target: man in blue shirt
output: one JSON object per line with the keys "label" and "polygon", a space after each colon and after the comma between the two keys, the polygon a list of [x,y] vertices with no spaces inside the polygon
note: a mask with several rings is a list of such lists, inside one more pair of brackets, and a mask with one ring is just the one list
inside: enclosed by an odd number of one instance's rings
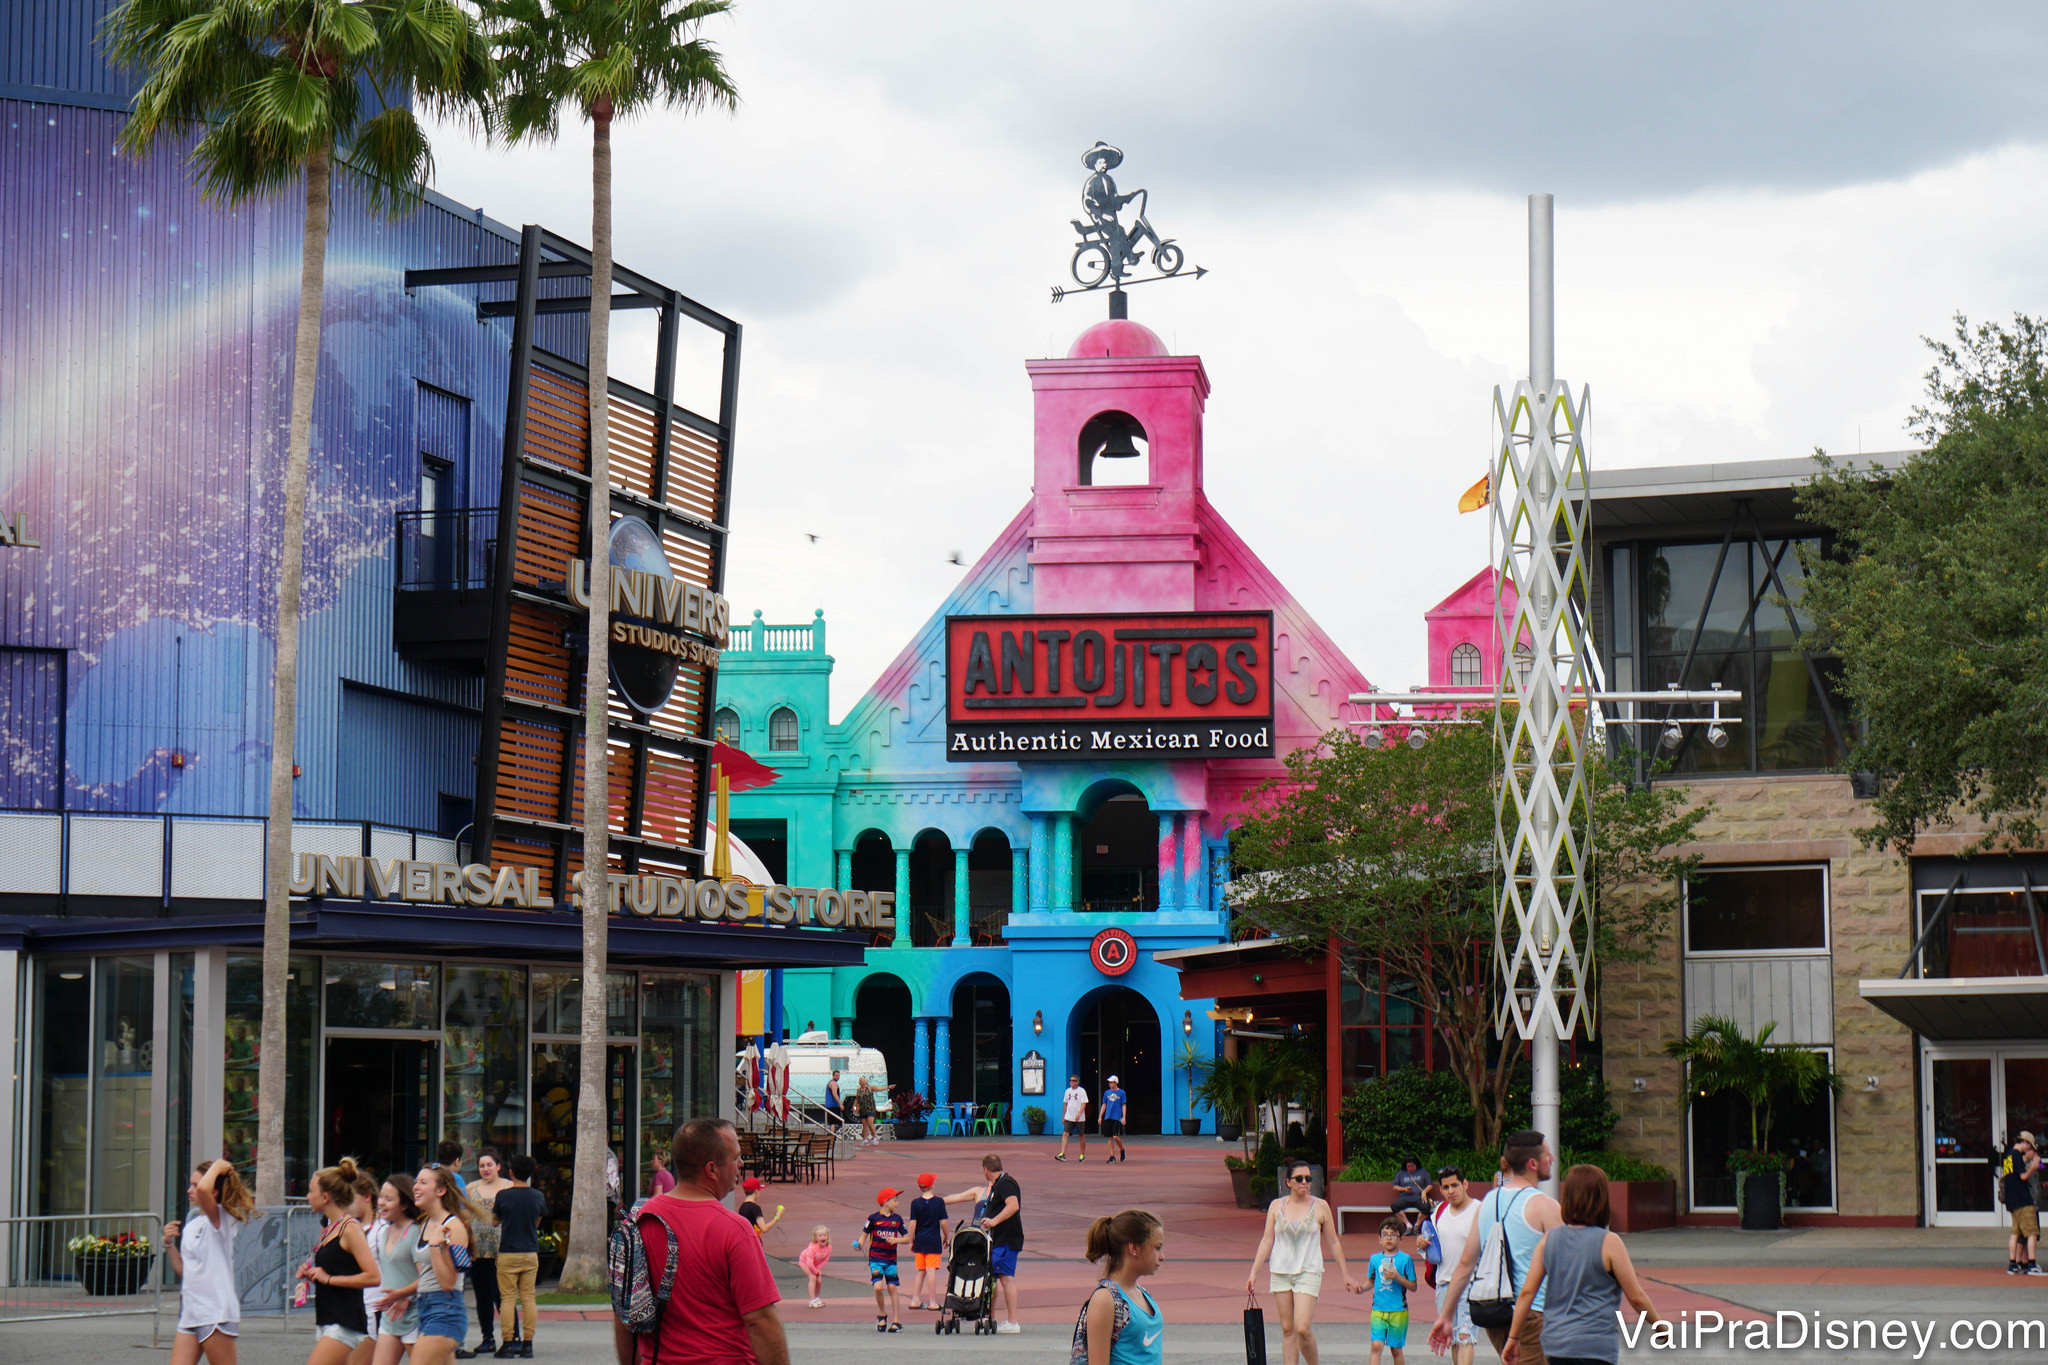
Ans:
{"label": "man in blue shirt", "polygon": [[1126,1111],[1127,1097],[1119,1083],[1120,1078],[1112,1073],[1107,1079],[1107,1086],[1100,1096],[1099,1118],[1101,1132],[1108,1142],[1111,1150],[1108,1162],[1127,1161],[1128,1157],[1122,1138]]}

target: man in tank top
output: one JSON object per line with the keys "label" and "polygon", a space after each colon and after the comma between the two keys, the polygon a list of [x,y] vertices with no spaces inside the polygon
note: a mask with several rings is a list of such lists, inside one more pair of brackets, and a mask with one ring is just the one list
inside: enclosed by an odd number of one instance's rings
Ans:
{"label": "man in tank top", "polygon": [[[1505,1232],[1514,1281],[1518,1287],[1526,1278],[1537,1246],[1545,1232],[1561,1223],[1558,1201],[1542,1193],[1538,1185],[1552,1175],[1555,1159],[1541,1132],[1526,1130],[1508,1135],[1505,1145],[1506,1183],[1490,1192],[1480,1204],[1475,1235],[1469,1237],[1446,1291],[1445,1305],[1456,1305],[1469,1287],[1481,1252],[1498,1224]],[[1519,1365],[1545,1365],[1540,1336],[1545,1299],[1540,1285],[1519,1340]],[[1429,1336],[1431,1349],[1441,1354],[1451,1343],[1456,1313],[1440,1314]],[[1502,1351],[1508,1339],[1508,1328],[1487,1328],[1487,1334],[1497,1353]]]}

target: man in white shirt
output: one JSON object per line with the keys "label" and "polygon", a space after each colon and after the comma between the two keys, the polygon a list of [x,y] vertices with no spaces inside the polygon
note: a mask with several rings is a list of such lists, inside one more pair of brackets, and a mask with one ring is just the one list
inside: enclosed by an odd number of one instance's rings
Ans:
{"label": "man in white shirt", "polygon": [[1439,1317],[1448,1317],[1452,1320],[1451,1349],[1452,1365],[1472,1365],[1477,1336],[1469,1311],[1470,1280],[1460,1291],[1456,1304],[1447,1303],[1452,1278],[1463,1263],[1465,1249],[1475,1227],[1480,1204],[1471,1198],[1463,1174],[1457,1167],[1447,1166],[1436,1172],[1436,1182],[1446,1198],[1437,1208],[1429,1224],[1434,1230],[1439,1257],[1436,1303]]}
{"label": "man in white shirt", "polygon": [[1085,1122],[1089,1099],[1088,1092],[1081,1086],[1079,1074],[1070,1075],[1069,1086],[1063,1097],[1063,1129],[1061,1147],[1054,1160],[1065,1162],[1068,1138],[1079,1137],[1079,1161],[1086,1162],[1086,1143]]}
{"label": "man in white shirt", "polygon": [[[1469,1237],[1448,1285],[1447,1303],[1457,1304],[1470,1292],[1480,1253],[1497,1224],[1506,1237],[1512,1284],[1518,1287],[1526,1278],[1537,1246],[1548,1231],[1562,1223],[1559,1202],[1540,1191],[1540,1185],[1554,1170],[1554,1156],[1541,1132],[1528,1130],[1507,1135],[1503,1145],[1509,1180],[1481,1200],[1475,1235]],[[1545,1365],[1540,1339],[1548,1284],[1539,1284],[1518,1339],[1519,1365]],[[1440,1352],[1450,1345],[1455,1323],[1441,1312],[1429,1336],[1430,1349]],[[1509,1328],[1485,1328],[1496,1352],[1502,1352],[1508,1339]],[[1469,1298],[1463,1304],[1469,1315]]]}

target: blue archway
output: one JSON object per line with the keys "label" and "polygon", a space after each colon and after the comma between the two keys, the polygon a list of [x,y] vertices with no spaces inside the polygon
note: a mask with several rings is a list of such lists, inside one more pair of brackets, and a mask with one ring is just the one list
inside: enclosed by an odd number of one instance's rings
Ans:
{"label": "blue archway", "polygon": [[1066,1067],[1056,1087],[1048,1076],[1048,1092],[1063,1089],[1066,1075],[1078,1073],[1090,1095],[1090,1132],[1095,1130],[1096,1103],[1109,1075],[1116,1074],[1128,1098],[1127,1131],[1134,1134],[1163,1133],[1165,1113],[1162,1094],[1164,1036],[1160,1016],[1150,1000],[1141,992],[1119,983],[1102,985],[1081,996],[1074,1004],[1066,1025]]}

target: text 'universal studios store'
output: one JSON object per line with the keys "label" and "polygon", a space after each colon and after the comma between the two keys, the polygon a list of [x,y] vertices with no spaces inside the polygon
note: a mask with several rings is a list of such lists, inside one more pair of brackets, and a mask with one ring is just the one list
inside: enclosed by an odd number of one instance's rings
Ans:
{"label": "text 'universal studios store'", "polygon": [[1227,941],[1228,828],[1261,783],[1284,773],[1284,756],[1342,723],[1344,699],[1367,682],[1205,496],[1203,419],[1210,382],[1200,357],[1171,355],[1154,332],[1124,317],[1088,327],[1064,358],[1027,362],[1035,409],[1033,485],[1023,508],[842,721],[830,723],[825,621],[736,627],[720,668],[717,729],[774,772],[773,782],[734,796],[734,829],[776,878],[895,897],[896,926],[874,932],[863,964],[783,972],[780,1018],[771,995],[766,1032],[826,1030],[883,1052],[891,1081],[945,1104],[1009,1105],[1003,1127],[1023,1132],[1023,1109],[1042,1106],[1055,1122],[1066,1075],[1078,1073],[1092,1096],[1118,1074],[1134,1133],[1173,1131],[1188,1112],[1188,1072],[1174,1065],[1184,1043],[1207,1059],[1220,1041],[1206,1001],[1181,999],[1179,973],[1155,955]]}
{"label": "text 'universal studios store'", "polygon": [[[711,683],[726,636],[724,587],[740,327],[665,285],[621,268],[614,297],[653,318],[661,346],[650,390],[609,380],[611,580],[588,572],[587,251],[536,226],[514,231],[437,197],[396,224],[374,217],[345,180],[336,192],[311,456],[297,703],[284,1151],[287,1193],[301,1196],[312,1169],[347,1153],[380,1172],[418,1167],[442,1139],[535,1154],[554,1209],[568,1209],[584,991],[604,991],[610,1141],[631,1174],[683,1119],[729,1109],[738,970],[858,963],[865,933],[703,913]],[[254,1173],[262,895],[279,547],[300,241],[290,207],[222,212],[201,202],[176,147],[144,160],[113,156],[127,88],[85,56],[30,52],[35,101],[1,100],[0,180],[11,214],[0,284],[9,342],[0,355],[0,839],[0,1027],[12,1066],[0,1096],[0,1216],[181,1211],[186,1170],[219,1153]],[[582,642],[592,606],[611,618],[609,857],[616,904],[604,982],[580,980]],[[708,357],[691,390],[717,395],[708,413],[677,402],[677,352]]]}

